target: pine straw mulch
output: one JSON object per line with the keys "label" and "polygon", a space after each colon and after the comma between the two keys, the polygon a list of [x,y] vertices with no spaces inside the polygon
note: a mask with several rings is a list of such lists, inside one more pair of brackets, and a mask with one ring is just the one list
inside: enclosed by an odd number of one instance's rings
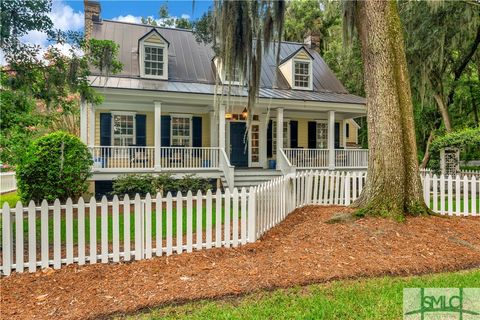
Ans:
{"label": "pine straw mulch", "polygon": [[444,217],[410,218],[404,223],[378,218],[366,218],[340,224],[328,224],[324,222],[334,213],[346,209],[338,207],[311,207],[296,210],[280,225],[272,230],[258,242],[234,249],[215,249],[130,263],[89,265],[81,267],[72,265],[57,271],[17,274],[1,279],[1,319],[70,319],[105,318],[113,314],[132,313],[139,309],[171,303],[179,303],[191,300],[243,294],[257,290],[293,286],[344,278],[367,277],[386,275],[409,275],[480,267],[480,217]]}

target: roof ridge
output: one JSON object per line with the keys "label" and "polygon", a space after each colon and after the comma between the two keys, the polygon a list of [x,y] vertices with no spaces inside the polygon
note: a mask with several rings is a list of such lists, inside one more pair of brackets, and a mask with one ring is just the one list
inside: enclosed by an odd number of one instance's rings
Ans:
{"label": "roof ridge", "polygon": [[147,24],[131,22],[114,20],[110,19],[102,19],[102,21],[97,23],[101,24],[103,21],[116,23],[132,25],[141,26],[145,27],[156,28],[166,30],[183,31],[193,33],[193,30],[181,28],[168,27],[156,26],[151,25]]}

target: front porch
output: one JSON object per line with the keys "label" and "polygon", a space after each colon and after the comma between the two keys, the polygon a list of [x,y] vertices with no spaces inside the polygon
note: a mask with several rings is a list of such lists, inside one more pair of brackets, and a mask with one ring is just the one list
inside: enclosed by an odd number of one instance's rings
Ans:
{"label": "front porch", "polygon": [[122,174],[133,172],[143,173],[168,172],[175,174],[195,173],[205,177],[222,178],[229,187],[234,185],[235,169],[252,168],[259,170],[276,170],[284,175],[299,170],[320,169],[335,170],[339,169],[362,170],[367,167],[368,150],[357,148],[358,126],[353,118],[363,115],[363,109],[356,105],[318,102],[278,101],[282,106],[272,106],[272,101],[266,100],[258,104],[247,131],[247,115],[244,101],[240,99],[230,104],[214,104],[211,96],[199,95],[192,97],[188,95],[165,97],[160,102],[147,95],[142,96],[116,92],[107,95],[106,102],[99,106],[83,105],[81,111],[81,138],[89,147],[92,154],[94,179],[100,177],[104,180]]}

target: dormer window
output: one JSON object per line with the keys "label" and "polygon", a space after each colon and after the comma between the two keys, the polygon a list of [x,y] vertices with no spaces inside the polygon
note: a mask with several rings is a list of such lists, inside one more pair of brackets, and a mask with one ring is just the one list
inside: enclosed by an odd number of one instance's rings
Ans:
{"label": "dormer window", "polygon": [[301,90],[313,90],[313,57],[306,48],[302,46],[291,54],[282,60],[279,66],[280,70],[292,89]]}
{"label": "dormer window", "polygon": [[234,69],[233,74],[227,74],[226,70],[224,69],[222,64],[219,58],[215,56],[214,60],[213,60],[219,77],[222,84],[239,85],[243,84],[242,80],[241,82],[241,78],[240,69],[236,66]]}
{"label": "dormer window", "polygon": [[304,61],[294,60],[294,88],[303,89],[311,89],[311,61]]}
{"label": "dormer window", "polygon": [[160,35],[160,33],[155,29],[153,29],[139,40],[139,49],[140,55],[139,59],[140,75],[141,77],[168,80],[168,41]]}
{"label": "dormer window", "polygon": [[164,76],[164,46],[155,46],[147,44],[144,44],[144,71],[145,75],[157,76],[162,77]]}

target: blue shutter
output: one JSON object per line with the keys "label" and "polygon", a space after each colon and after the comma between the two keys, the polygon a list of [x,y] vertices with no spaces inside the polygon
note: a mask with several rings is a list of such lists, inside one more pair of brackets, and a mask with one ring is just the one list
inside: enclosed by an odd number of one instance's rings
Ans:
{"label": "blue shutter", "polygon": [[136,145],[139,146],[146,146],[146,115],[137,114],[136,117]]}
{"label": "blue shutter", "polygon": [[192,147],[202,147],[202,118],[200,117],[192,117]]}
{"label": "blue shutter", "polygon": [[291,120],[290,123],[290,148],[298,148],[298,121]]}
{"label": "blue shutter", "polygon": [[112,119],[112,115],[109,113],[100,113],[100,145],[103,146],[110,146],[111,144],[111,137]]}
{"label": "blue shutter", "polygon": [[314,149],[317,147],[316,138],[316,133],[317,123],[313,121],[309,121],[308,124],[308,148],[310,149]]}
{"label": "blue shutter", "polygon": [[270,120],[268,125],[267,132],[267,157],[272,157],[273,155],[273,137],[272,132],[273,122],[274,121]]}
{"label": "blue shutter", "polygon": [[161,146],[169,147],[170,145],[170,131],[171,121],[171,117],[167,115],[163,116],[161,116]]}

